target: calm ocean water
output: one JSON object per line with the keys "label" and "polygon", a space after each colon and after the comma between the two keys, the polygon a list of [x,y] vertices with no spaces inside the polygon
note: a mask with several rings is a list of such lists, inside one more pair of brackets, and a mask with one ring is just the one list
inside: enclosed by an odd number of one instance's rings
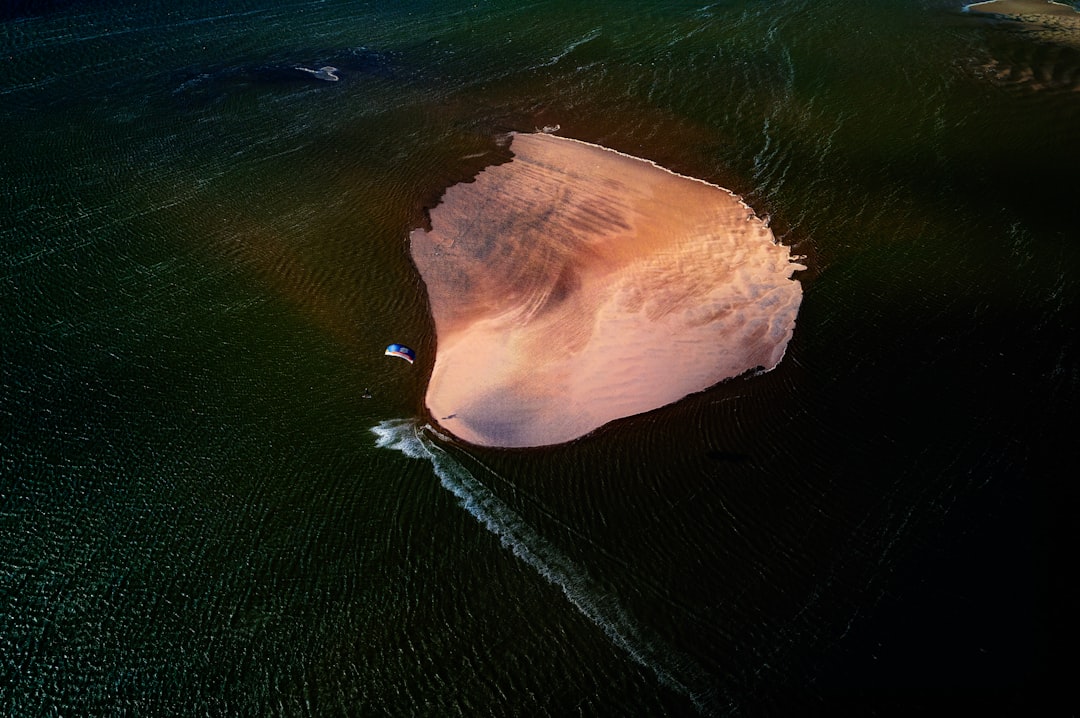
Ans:
{"label": "calm ocean water", "polygon": [[[0,20],[0,714],[15,716],[796,715],[974,710],[1022,714],[1052,699],[1066,551],[1068,421],[1078,398],[1077,170],[1080,160],[1080,43],[1068,33],[1048,34],[963,13],[958,2],[879,0],[675,2],[443,2],[54,0],[3,4]],[[533,450],[477,450],[441,436],[422,405],[436,344],[423,286],[409,259],[407,237],[445,187],[507,157],[502,134],[558,125],[560,134],[612,147],[737,191],[805,261],[803,306],[787,357],[773,373],[733,381],[563,446]],[[381,355],[390,341],[417,349],[416,366]]]}

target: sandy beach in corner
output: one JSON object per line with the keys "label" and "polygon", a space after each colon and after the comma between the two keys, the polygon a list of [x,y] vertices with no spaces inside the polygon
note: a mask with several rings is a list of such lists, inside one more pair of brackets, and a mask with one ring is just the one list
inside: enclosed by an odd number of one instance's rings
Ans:
{"label": "sandy beach in corner", "polygon": [[1024,21],[1040,22],[1040,18],[1052,18],[1079,19],[1080,15],[1071,5],[1043,0],[989,0],[985,2],[976,3],[965,6],[966,11],[979,13],[1011,16]]}
{"label": "sandy beach in corner", "polygon": [[540,134],[514,135],[511,162],[484,170],[474,181],[452,186],[431,213],[431,231],[418,229],[411,234],[411,252],[427,287],[439,344],[425,402],[436,421],[451,433],[474,444],[510,447],[548,445],[571,440],[615,419],[652,410],[757,367],[772,369],[783,356],[801,299],[801,287],[791,276],[799,266],[747,206],[727,190],[664,170],[652,163],[586,143]]}

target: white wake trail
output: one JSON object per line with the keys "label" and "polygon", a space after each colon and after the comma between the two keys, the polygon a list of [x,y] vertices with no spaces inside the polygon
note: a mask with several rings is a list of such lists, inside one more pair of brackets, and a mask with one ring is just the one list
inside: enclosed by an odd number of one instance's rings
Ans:
{"label": "white wake trail", "polygon": [[500,539],[501,543],[550,582],[560,588],[572,605],[603,631],[614,644],[623,650],[636,662],[652,671],[663,684],[690,699],[702,715],[715,715],[713,682],[706,673],[689,658],[675,651],[636,622],[622,607],[617,597],[603,590],[584,570],[536,532],[530,525],[433,441],[428,434],[436,431],[430,426],[419,426],[411,420],[382,421],[373,429],[377,447],[395,449],[412,458],[429,460],[443,487],[455,495],[463,508]]}

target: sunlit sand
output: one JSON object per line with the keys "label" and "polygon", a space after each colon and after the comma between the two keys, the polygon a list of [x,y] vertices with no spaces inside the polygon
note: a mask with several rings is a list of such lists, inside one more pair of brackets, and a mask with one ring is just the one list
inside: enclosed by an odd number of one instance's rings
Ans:
{"label": "sunlit sand", "polygon": [[598,146],[543,134],[516,134],[512,139],[513,161],[484,170],[472,181],[451,186],[430,214],[431,227],[411,233],[411,253],[427,288],[439,343],[425,401],[435,420],[452,434],[473,444],[509,447],[536,446],[567,442],[615,419],[652,410],[756,368],[771,369],[780,362],[793,331],[802,291],[792,272],[802,268],[747,206],[726,190]]}

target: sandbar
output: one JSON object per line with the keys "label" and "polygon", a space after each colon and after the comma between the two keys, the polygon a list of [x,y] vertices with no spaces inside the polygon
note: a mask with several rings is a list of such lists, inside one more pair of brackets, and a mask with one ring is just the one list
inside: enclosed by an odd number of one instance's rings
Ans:
{"label": "sandbar", "polygon": [[803,290],[792,274],[803,268],[748,206],[726,189],[665,170],[651,162],[576,140],[541,133],[511,135],[512,161],[485,169],[472,180],[451,186],[430,213],[430,226],[410,233],[410,251],[428,292],[438,345],[425,400],[434,420],[460,440],[483,446],[524,447],[558,444],[578,438],[615,419],[650,411],[754,369],[771,370],[781,361],[794,328]]}

